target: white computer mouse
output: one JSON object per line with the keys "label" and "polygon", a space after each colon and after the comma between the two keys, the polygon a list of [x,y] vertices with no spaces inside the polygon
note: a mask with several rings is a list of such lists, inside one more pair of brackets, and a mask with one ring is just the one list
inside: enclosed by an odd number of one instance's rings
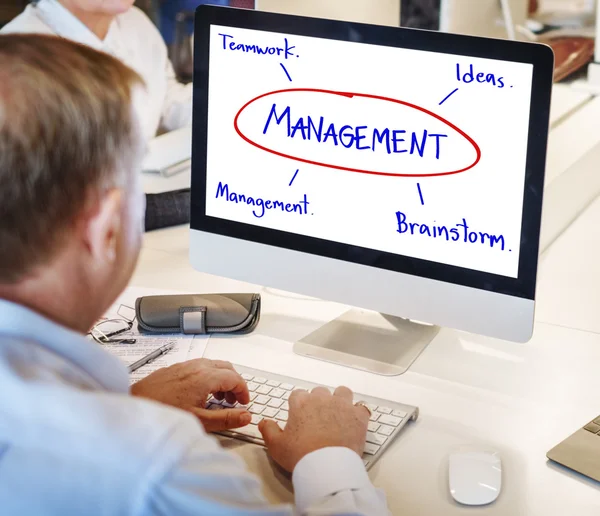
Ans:
{"label": "white computer mouse", "polygon": [[494,502],[500,494],[502,483],[502,465],[498,452],[465,451],[451,453],[449,460],[449,487],[452,497],[458,502],[465,505],[485,505]]}

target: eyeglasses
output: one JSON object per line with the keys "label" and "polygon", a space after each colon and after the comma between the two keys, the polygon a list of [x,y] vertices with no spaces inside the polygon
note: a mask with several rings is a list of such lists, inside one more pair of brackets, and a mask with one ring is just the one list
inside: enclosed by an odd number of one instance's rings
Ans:
{"label": "eyeglasses", "polygon": [[[121,317],[115,318],[104,319],[100,321],[90,330],[89,334],[94,340],[100,344],[136,344],[136,339],[131,337],[130,331],[133,327],[135,319],[135,309],[125,305],[120,305],[117,314]],[[132,319],[129,314],[126,315],[127,311],[134,313]]]}

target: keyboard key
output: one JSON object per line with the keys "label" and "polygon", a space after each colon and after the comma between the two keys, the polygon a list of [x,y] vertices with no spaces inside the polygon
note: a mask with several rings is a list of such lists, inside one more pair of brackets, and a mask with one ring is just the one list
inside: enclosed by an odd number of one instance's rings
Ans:
{"label": "keyboard key", "polygon": [[375,455],[379,450],[380,446],[368,442],[365,444],[364,453],[371,455]]}
{"label": "keyboard key", "polygon": [[241,375],[244,380],[249,381],[253,379],[253,376],[247,373],[242,373]]}
{"label": "keyboard key", "polygon": [[284,383],[279,386],[279,387],[284,390],[289,391],[293,390],[295,386],[288,383]]}
{"label": "keyboard key", "polygon": [[379,430],[378,428],[377,433],[387,436],[390,436],[394,431],[394,427],[393,427],[386,425],[380,425]]}
{"label": "keyboard key", "polygon": [[269,394],[271,397],[276,398],[280,398],[287,392],[279,388],[274,388]]}
{"label": "keyboard key", "polygon": [[392,410],[391,408],[385,407],[381,407],[381,406],[376,410],[379,412],[383,414],[391,414]]}
{"label": "keyboard key", "polygon": [[278,408],[277,408],[268,407],[263,410],[262,415],[263,416],[267,418],[273,418],[278,412],[279,411]]}
{"label": "keyboard key", "polygon": [[207,408],[210,410],[222,410],[224,407],[218,404],[212,404]]}
{"label": "keyboard key", "polygon": [[376,444],[381,445],[383,445],[387,439],[385,436],[371,432],[367,432],[367,436],[366,438],[367,442]]}
{"label": "keyboard key", "polygon": [[255,391],[259,386],[260,385],[254,382],[251,381],[247,383],[248,390],[251,392]]}
{"label": "keyboard key", "polygon": [[383,424],[387,424],[395,427],[399,425],[400,424],[402,420],[399,418],[390,415],[386,415],[382,414],[377,421]]}
{"label": "keyboard key", "polygon": [[221,404],[224,408],[234,408],[236,406],[237,402],[235,402],[232,404],[224,400]]}
{"label": "keyboard key", "polygon": [[374,422],[377,421],[381,414],[380,414],[376,412],[372,412],[371,416],[370,417],[370,421]]}
{"label": "keyboard key", "polygon": [[268,396],[264,395],[259,395],[255,398],[254,403],[261,405],[267,405],[270,400],[270,398]]}
{"label": "keyboard key", "polygon": [[260,385],[256,391],[257,392],[260,394],[264,394],[265,395],[270,393],[272,389],[273,388],[266,386],[268,385]]}
{"label": "keyboard key", "polygon": [[267,385],[271,387],[279,387],[281,383],[274,380],[269,380],[268,382],[267,380]]}
{"label": "keyboard key", "polygon": [[251,392],[250,395],[250,401],[254,401],[258,395],[257,393],[253,392]]}
{"label": "keyboard key", "polygon": [[593,422],[596,424],[600,425],[600,416],[595,419],[594,420]]}
{"label": "keyboard key", "polygon": [[377,432],[377,431],[381,425],[375,422],[369,422],[368,426],[368,430],[371,432]]}
{"label": "keyboard key", "polygon": [[252,380],[257,383],[260,384],[265,384],[267,381],[267,379],[263,377],[256,377]]}
{"label": "keyboard key", "polygon": [[365,459],[363,459],[363,462],[365,467],[369,465],[368,464],[371,462],[369,460]]}
{"label": "keyboard key", "polygon": [[391,415],[397,417],[402,418],[406,417],[407,413],[403,411],[399,410],[393,410]]}
{"label": "keyboard key", "polygon": [[261,414],[262,412],[265,408],[263,405],[252,404],[249,409],[249,412],[253,414]]}
{"label": "keyboard key", "polygon": [[271,398],[268,404],[269,407],[273,407],[278,409],[283,405],[284,401],[281,399],[275,398]]}
{"label": "keyboard key", "polygon": [[286,400],[286,403],[285,401],[281,407],[282,410],[284,410],[288,411],[289,409],[289,404]]}
{"label": "keyboard key", "polygon": [[377,410],[378,406],[373,404],[366,404],[369,409],[371,412],[375,412]]}
{"label": "keyboard key", "polygon": [[291,391],[287,391],[283,396],[283,399],[287,401],[289,398],[291,394]]}
{"label": "keyboard key", "polygon": [[258,414],[252,414],[251,424],[258,425],[263,418],[263,416]]}
{"label": "keyboard key", "polygon": [[283,421],[277,421],[277,423],[281,429],[281,430],[285,430],[285,428],[287,424],[287,422]]}
{"label": "keyboard key", "polygon": [[287,421],[289,413],[287,411],[281,410],[280,410],[276,416],[276,419],[283,421]]}
{"label": "keyboard key", "polygon": [[600,430],[600,425],[597,424],[593,422],[592,422],[588,424],[583,428],[586,430],[593,433],[598,433]]}
{"label": "keyboard key", "polygon": [[218,405],[222,404],[224,400],[217,400],[216,398],[212,397],[209,399],[209,403]]}
{"label": "keyboard key", "polygon": [[262,435],[258,429],[259,428],[255,425],[247,425],[247,426],[240,428],[235,429],[234,432],[244,435],[260,439],[262,440]]}

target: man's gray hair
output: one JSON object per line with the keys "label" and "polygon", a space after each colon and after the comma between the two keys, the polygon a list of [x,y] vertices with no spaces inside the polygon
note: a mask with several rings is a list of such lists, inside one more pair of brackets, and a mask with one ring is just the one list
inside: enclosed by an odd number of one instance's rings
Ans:
{"label": "man's gray hair", "polygon": [[133,169],[138,158],[140,144],[132,107],[135,86],[143,84],[138,75],[115,58],[92,49],[57,37],[37,35],[0,35],[0,283],[16,282],[37,267],[49,262],[64,243],[69,229],[77,219],[107,188],[126,185],[137,171]]}

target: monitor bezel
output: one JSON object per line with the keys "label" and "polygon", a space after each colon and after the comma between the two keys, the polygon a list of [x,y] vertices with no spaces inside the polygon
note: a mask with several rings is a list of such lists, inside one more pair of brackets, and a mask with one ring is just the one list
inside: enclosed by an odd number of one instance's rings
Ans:
{"label": "monitor bezel", "polygon": [[[424,30],[389,27],[204,5],[197,8],[195,22],[193,96],[191,209],[191,229],[325,257],[528,299],[535,299],[546,154],[550,113],[550,104],[554,59],[553,51],[547,45],[475,37]],[[533,64],[533,72],[523,205],[518,277],[514,278],[326,240],[219,218],[206,215],[208,100],[211,25],[215,25],[371,44]]]}

